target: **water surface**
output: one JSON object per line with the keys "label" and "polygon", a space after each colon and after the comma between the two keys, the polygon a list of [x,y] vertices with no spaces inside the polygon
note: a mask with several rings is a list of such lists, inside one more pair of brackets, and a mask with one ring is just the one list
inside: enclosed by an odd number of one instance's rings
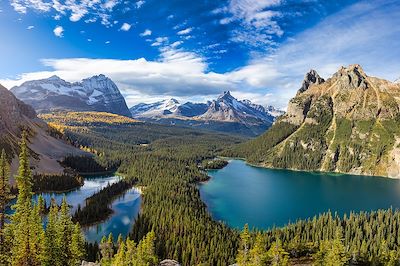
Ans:
{"label": "water surface", "polygon": [[251,166],[240,160],[232,160],[224,169],[207,171],[211,178],[208,182],[200,185],[200,195],[214,218],[225,222],[230,226],[236,228],[242,228],[245,223],[261,229],[266,229],[274,226],[283,226],[289,222],[310,217],[329,210],[337,212],[342,215],[351,211],[367,211],[393,207],[400,208],[400,180],[378,177],[330,174],[303,172],[260,168]]}
{"label": "water surface", "polygon": [[[140,192],[136,188],[132,188],[112,202],[111,207],[114,212],[108,219],[92,226],[83,228],[84,233],[87,241],[92,242],[100,242],[103,235],[113,234],[115,239],[120,233],[124,236],[128,235],[140,210],[141,202]],[[112,174],[111,176],[91,176],[85,177],[85,181],[83,186],[70,192],[62,193],[41,193],[49,206],[52,197],[60,204],[64,196],[71,207],[71,213],[72,215],[80,204],[82,208],[85,204],[85,199],[91,196],[109,184],[117,183],[120,177]],[[37,200],[38,195],[34,195],[34,200]]]}

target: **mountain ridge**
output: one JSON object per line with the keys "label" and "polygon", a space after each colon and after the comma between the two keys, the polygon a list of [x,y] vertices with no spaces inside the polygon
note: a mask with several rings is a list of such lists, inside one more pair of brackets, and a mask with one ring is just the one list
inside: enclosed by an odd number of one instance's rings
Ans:
{"label": "mountain ridge", "polygon": [[217,131],[229,132],[229,128],[233,132],[242,131],[249,135],[258,135],[272,124],[277,116],[284,113],[270,106],[267,108],[253,103],[248,100],[239,101],[231,95],[229,91],[225,91],[217,99],[203,103],[199,103],[187,102],[182,104],[174,98],[148,104],[140,103],[130,108],[133,117],[137,119],[150,120],[165,123],[170,123],[191,126],[196,126],[205,128],[209,128],[210,123],[215,126],[219,125],[225,125],[221,128],[217,127]]}
{"label": "mountain ridge", "polygon": [[31,163],[34,172],[47,173],[53,173],[58,174],[63,173],[64,168],[57,162],[67,155],[83,155],[87,153],[67,144],[60,140],[50,136],[49,131],[52,131],[45,122],[38,118],[33,108],[18,99],[6,88],[0,85],[0,146],[5,149],[11,163],[11,170],[13,174],[17,171],[18,165],[19,142],[21,138],[22,131],[25,130],[28,132],[29,140],[28,146],[30,150],[31,158]]}
{"label": "mountain ridge", "polygon": [[360,65],[354,64],[347,67],[342,67],[330,78],[324,81],[314,70],[307,73],[301,87],[294,98],[290,100],[286,114],[277,119],[273,126],[263,135],[239,147],[233,152],[240,156],[244,156],[252,163],[267,167],[319,171],[385,176],[400,178],[400,150],[398,146],[400,142],[400,85],[392,82],[367,75]]}
{"label": "mountain ridge", "polygon": [[113,113],[126,116],[131,116],[125,100],[115,83],[105,75],[101,74],[84,79],[79,82],[68,82],[55,75],[45,79],[27,81],[20,85],[9,89],[16,97],[30,105],[39,113],[54,111],[97,111]]}

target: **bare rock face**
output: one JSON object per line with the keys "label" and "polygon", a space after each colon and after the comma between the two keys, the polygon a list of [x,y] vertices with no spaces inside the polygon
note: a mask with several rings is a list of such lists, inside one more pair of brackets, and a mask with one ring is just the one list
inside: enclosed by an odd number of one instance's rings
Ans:
{"label": "bare rock face", "polygon": [[178,261],[167,259],[162,261],[161,261],[159,265],[160,266],[180,266],[182,265],[177,262]]}
{"label": "bare rock face", "polygon": [[310,107],[313,97],[310,95],[303,94],[313,85],[317,85],[322,84],[326,81],[318,75],[319,74],[314,70],[310,70],[305,76],[301,87],[298,91],[296,97],[290,100],[288,106],[286,115],[282,116],[285,121],[295,125],[300,125],[305,119]]}
{"label": "bare rock face", "polygon": [[306,74],[301,87],[298,91],[298,95],[299,94],[306,91],[311,85],[316,84],[321,84],[325,82],[325,80],[319,76],[319,75],[315,70],[311,70]]}

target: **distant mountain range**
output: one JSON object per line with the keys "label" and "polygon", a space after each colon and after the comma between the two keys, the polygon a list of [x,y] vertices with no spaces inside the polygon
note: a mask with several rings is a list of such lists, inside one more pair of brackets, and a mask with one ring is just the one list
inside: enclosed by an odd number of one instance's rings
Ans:
{"label": "distant mountain range", "polygon": [[359,65],[352,65],[348,67],[342,67],[330,78],[326,80],[320,77],[316,71],[310,71],[306,75],[301,88],[288,104],[287,113],[279,118],[265,134],[240,146],[233,155],[247,158],[249,162],[267,167],[320,171],[336,172],[395,177],[400,179],[400,84],[377,78],[368,76]]}
{"label": "distant mountain range", "polygon": [[11,90],[17,98],[30,105],[39,113],[54,111],[96,111],[107,112],[127,116],[131,115],[125,101],[118,88],[112,80],[103,75],[99,75],[85,79],[80,82],[71,83],[64,80],[57,76],[53,76],[47,79],[28,81],[19,86],[13,87]]}
{"label": "distant mountain range", "polygon": [[149,104],[141,103],[130,108],[133,117],[139,119],[157,121],[162,123],[175,124],[190,126],[242,134],[252,136],[260,134],[273,123],[276,117],[285,113],[270,106],[266,108],[260,105],[254,104],[247,100],[240,101],[233,97],[228,90],[226,91],[216,99],[205,103],[197,103],[187,102],[182,104],[176,99],[170,99]]}
{"label": "distant mountain range", "polygon": [[59,174],[63,173],[64,168],[57,162],[67,155],[82,155],[86,153],[55,138],[49,135],[50,130],[47,124],[36,116],[35,110],[30,106],[17,99],[8,89],[0,85],[0,147],[4,148],[11,162],[11,169],[14,174],[18,166],[17,156],[19,152],[19,146],[22,130],[26,130],[29,134],[29,146],[31,157],[31,163],[34,172],[55,173]]}
{"label": "distant mountain range", "polygon": [[271,126],[277,116],[283,115],[282,111],[276,109],[271,106],[265,107],[253,103],[247,100],[240,101],[234,98],[228,90],[215,100],[204,103],[196,103],[188,102],[181,104],[175,98],[149,104],[141,103],[128,109],[126,102],[115,83],[105,75],[97,75],[74,83],[68,82],[55,75],[46,79],[28,81],[19,86],[11,88],[11,92],[20,100],[31,106],[39,113],[45,113],[57,111],[91,111],[106,112],[164,124],[187,126],[230,133],[234,133],[249,136],[256,136],[262,133]]}

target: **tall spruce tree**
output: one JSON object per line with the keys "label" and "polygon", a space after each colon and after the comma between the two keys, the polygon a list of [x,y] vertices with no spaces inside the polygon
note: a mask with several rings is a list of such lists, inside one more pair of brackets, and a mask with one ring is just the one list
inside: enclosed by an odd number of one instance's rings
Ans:
{"label": "tall spruce tree", "polygon": [[250,235],[249,231],[248,224],[245,224],[244,228],[240,235],[241,241],[240,245],[240,249],[238,251],[238,255],[236,260],[238,265],[243,266],[248,265],[248,264],[250,261],[249,249],[250,247]]}
{"label": "tall spruce tree", "polygon": [[5,223],[6,215],[5,213],[8,201],[11,198],[9,182],[9,167],[4,148],[1,153],[0,160],[0,265],[6,264],[8,259],[9,245],[6,244],[5,227]]}
{"label": "tall spruce tree", "polygon": [[13,265],[26,265],[32,266],[41,265],[42,255],[41,240],[38,236],[42,234],[38,226],[39,221],[36,216],[36,212],[32,209],[32,177],[29,160],[27,141],[27,135],[25,130],[22,135],[22,139],[20,149],[18,174],[16,178],[18,190],[18,196],[16,204],[13,206],[15,212],[11,219],[12,234],[11,263]]}

